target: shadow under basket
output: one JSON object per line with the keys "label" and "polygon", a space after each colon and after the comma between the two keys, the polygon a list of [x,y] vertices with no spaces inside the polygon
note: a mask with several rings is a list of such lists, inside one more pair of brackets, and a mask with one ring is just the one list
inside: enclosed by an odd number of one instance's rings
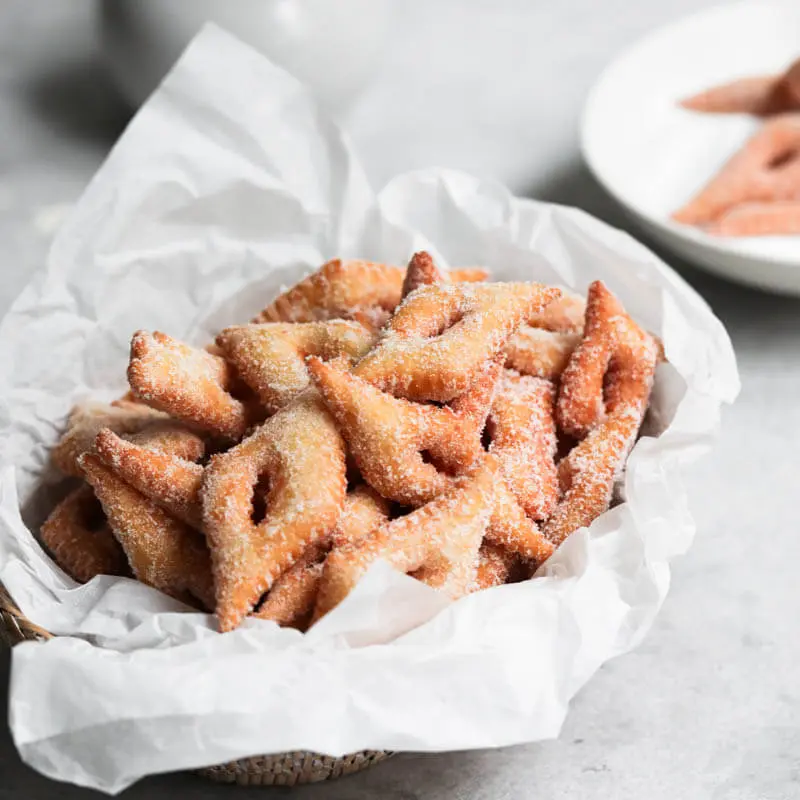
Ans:
{"label": "shadow under basket", "polygon": [[[283,753],[246,758],[225,764],[198,770],[198,774],[215,781],[246,786],[292,785],[318,782],[359,772],[389,757],[391,753],[387,751],[363,751],[336,758],[304,751]],[[42,641],[53,637],[50,633],[26,619],[0,583],[0,638],[10,646],[26,640]]]}

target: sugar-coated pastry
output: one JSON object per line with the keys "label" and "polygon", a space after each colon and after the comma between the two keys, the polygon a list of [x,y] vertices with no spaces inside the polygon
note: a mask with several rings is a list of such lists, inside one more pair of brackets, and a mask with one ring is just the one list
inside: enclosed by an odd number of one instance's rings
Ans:
{"label": "sugar-coated pastry", "polygon": [[[382,326],[400,302],[406,269],[370,261],[333,259],[281,295],[261,312],[253,322],[307,322],[340,319],[355,320],[376,331]],[[462,271],[454,270],[449,273],[452,281],[477,281],[485,279],[488,273],[479,269],[468,268]]]}
{"label": "sugar-coated pastry", "polygon": [[465,268],[449,271],[438,266],[430,254],[424,250],[413,255],[407,266],[403,282],[400,300],[422,286],[454,282],[477,282],[484,281],[488,276],[488,272],[480,268]]}
{"label": "sugar-coated pastry", "polygon": [[241,437],[253,420],[248,408],[241,400],[235,398],[229,391],[236,383],[235,371],[225,360],[202,349],[192,347],[159,332],[137,331],[132,338],[128,377],[131,389],[140,400],[181,420],[216,435],[235,440]]}
{"label": "sugar-coated pastry", "polygon": [[511,338],[505,348],[506,358],[506,366],[522,374],[554,381],[559,379],[575,349],[582,339],[581,333],[573,331],[558,332],[523,324]]}
{"label": "sugar-coated pastry", "polygon": [[[314,390],[308,389],[264,423],[251,435],[229,451],[213,456],[205,470],[202,492],[205,530],[211,549],[217,600],[217,614],[221,630],[227,631],[236,627],[280,576],[335,525],[344,503],[346,486],[344,443],[322,400]],[[257,522],[253,520],[253,497],[261,477],[266,477],[269,487],[264,518]]]}
{"label": "sugar-coated pastry", "polygon": [[316,620],[341,603],[374,561],[384,560],[400,571],[408,573],[423,571],[420,577],[454,599],[466,593],[475,580],[477,555],[492,510],[495,470],[486,465],[474,475],[457,480],[449,490],[407,515],[388,522],[360,540],[333,550],[326,559],[314,614]]}
{"label": "sugar-coated pastry", "polygon": [[125,440],[106,428],[98,433],[95,444],[95,453],[115,474],[138,491],[182,521],[199,530],[202,528],[202,509],[200,495],[203,472],[202,466],[173,453],[168,449],[147,447]]}
{"label": "sugar-coated pastry", "polygon": [[404,300],[387,323],[376,346],[355,366],[355,373],[363,379],[396,396],[419,401],[447,402],[465,391],[483,367],[497,356],[522,321],[560,295],[559,290],[538,284],[491,283],[423,285]]}
{"label": "sugar-coated pastry", "polygon": [[290,626],[304,629],[310,621],[323,571],[323,561],[329,546],[340,547],[360,539],[388,520],[388,503],[367,486],[360,485],[347,495],[341,515],[326,545],[317,544],[311,547],[298,562],[277,579],[254,616],[274,621],[283,626]]}
{"label": "sugar-coated pastry", "polygon": [[617,344],[620,326],[627,318],[620,303],[601,281],[595,281],[589,286],[583,338],[571,355],[561,378],[556,410],[559,427],[567,434],[579,438],[585,436],[588,431],[603,418],[604,410],[603,388],[605,375]]}
{"label": "sugar-coated pastry", "polygon": [[85,483],[65,497],[55,508],[41,527],[41,539],[62,569],[78,582],[85,583],[98,575],[124,575],[128,572],[125,554],[109,528],[105,515],[91,488]]}
{"label": "sugar-coated pastry", "polygon": [[517,563],[517,558],[515,554],[500,546],[484,542],[480,547],[477,558],[475,582],[471,590],[476,591],[504,584],[509,580]]}
{"label": "sugar-coated pastry", "polygon": [[620,329],[619,344],[606,379],[606,419],[589,432],[586,438],[572,449],[559,465],[559,476],[563,497],[544,526],[544,533],[556,545],[560,544],[570,533],[589,524],[609,507],[614,484],[635,441],[646,410],[652,387],[654,374],[660,355],[660,348],[654,338],[629,320]]}
{"label": "sugar-coated pastry", "polygon": [[242,379],[255,391],[269,413],[273,413],[285,405],[307,387],[309,378],[305,363],[306,356],[313,355],[328,360],[340,357],[357,358],[364,355],[374,343],[374,334],[357,321],[333,320],[325,322],[295,323],[267,323],[230,327],[223,330],[217,338],[217,343],[235,366]]}
{"label": "sugar-coated pastry", "polygon": [[143,404],[127,400],[119,400],[110,404],[90,402],[75,406],[70,413],[66,430],[60,441],[51,452],[51,460],[56,467],[66,474],[77,477],[83,476],[77,461],[80,455],[92,449],[96,435],[100,429],[107,427],[120,434],[125,434],[140,431],[155,422],[168,419],[165,415]]}
{"label": "sugar-coated pastry", "polygon": [[[554,550],[553,545],[542,533],[534,521],[528,516],[502,476],[502,470],[498,469],[494,490],[494,502],[486,534],[486,541],[499,546],[519,556],[531,567],[535,567],[547,560]],[[490,461],[495,456],[489,456]]]}
{"label": "sugar-coated pastry", "polygon": [[566,290],[561,290],[561,294],[543,307],[526,318],[525,325],[553,332],[567,333],[572,332],[580,332],[583,327],[585,314],[586,302],[582,296]]}
{"label": "sugar-coated pastry", "polygon": [[528,515],[537,520],[545,519],[552,511],[558,498],[558,483],[555,459],[557,447],[556,430],[554,415],[554,387],[549,381],[516,374],[506,371],[499,383],[488,419],[487,428],[491,442],[489,450],[496,456],[509,486]]}
{"label": "sugar-coated pastry", "polygon": [[85,453],[78,461],[102,506],[114,535],[121,545],[135,576],[141,581],[185,602],[199,601],[206,609],[214,609],[214,591],[208,549],[202,537],[185,524],[169,514],[116,475],[95,454]]}
{"label": "sugar-coated pastry", "polygon": [[324,362],[313,357],[307,362],[313,379],[343,434],[352,455],[365,480],[383,497],[408,505],[419,505],[430,500],[451,485],[454,473],[467,469],[482,456],[480,436],[487,410],[485,400],[490,397],[497,372],[495,364],[471,390],[479,399],[474,405],[471,398],[460,400],[464,410],[414,403],[392,396],[367,383],[347,370],[347,366],[336,362]]}

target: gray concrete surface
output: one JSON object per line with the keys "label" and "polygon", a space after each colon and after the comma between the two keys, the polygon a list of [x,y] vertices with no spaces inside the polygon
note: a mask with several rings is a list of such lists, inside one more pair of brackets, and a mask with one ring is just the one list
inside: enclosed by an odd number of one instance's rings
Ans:
{"label": "gray concrete surface", "polygon": [[[677,265],[712,305],[731,331],[743,378],[742,398],[724,417],[724,434],[717,451],[686,476],[699,534],[689,555],[675,564],[672,592],[643,646],[605,666],[576,699],[559,741],[486,752],[397,757],[367,772],[335,783],[296,790],[298,800],[382,798],[447,800],[525,798],[588,800],[791,800],[800,797],[800,689],[797,678],[800,545],[797,484],[800,411],[800,302],[738,288]],[[658,24],[711,3],[694,1],[566,0],[559,2],[444,0],[435,4],[403,4],[385,65],[346,122],[376,184],[400,169],[439,163],[507,180],[518,192],[580,206],[618,225],[624,222],[578,162],[576,126],[582,98],[600,68],[619,47]],[[91,3],[37,4],[8,0],[0,5],[0,314],[44,257],[52,232],[125,124],[126,113],[98,66]],[[87,791],[49,782],[20,763],[4,724],[0,730],[0,798],[84,798]],[[283,797],[283,790],[220,788],[187,774],[152,778],[128,790],[126,798]],[[7,683],[8,655],[0,651],[0,686]],[[437,81],[427,78],[426,63],[436,65]]]}

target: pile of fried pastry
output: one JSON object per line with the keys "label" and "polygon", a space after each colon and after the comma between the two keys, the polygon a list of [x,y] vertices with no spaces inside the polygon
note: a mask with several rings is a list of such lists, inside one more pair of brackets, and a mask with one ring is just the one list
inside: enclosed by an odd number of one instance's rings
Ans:
{"label": "pile of fried pastry", "polygon": [[782,74],[747,77],[714,87],[682,100],[680,105],[692,111],[715,114],[746,114],[765,119],[763,126],[723,166],[716,176],[684,206],[673,213],[672,218],[678,222],[699,227],[707,233],[720,236],[751,236],[800,235],[800,60],[796,60]]}
{"label": "pile of fried pastry", "polygon": [[646,412],[661,346],[634,322],[602,282],[592,283],[586,299],[534,282],[490,282],[484,269],[443,270],[427,252],[418,252],[405,269],[366,261],[331,261],[282,294],[250,323],[227,328],[206,348],[190,346],[160,332],[138,331],[133,335],[127,374],[131,392],[111,404],[89,403],[76,407],[51,457],[57,468],[82,481],[53,511],[41,529],[41,539],[62,568],[80,583],[102,574],[133,577],[193,606],[216,613],[221,631],[233,630],[249,615],[303,630],[340,603],[374,562],[381,560],[455,599],[476,590],[530,578],[561,542],[605,511]]}

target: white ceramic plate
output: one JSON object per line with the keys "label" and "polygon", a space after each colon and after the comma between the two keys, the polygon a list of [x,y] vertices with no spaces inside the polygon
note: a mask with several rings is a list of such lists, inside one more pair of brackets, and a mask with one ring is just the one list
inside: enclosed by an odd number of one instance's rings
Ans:
{"label": "white ceramic plate", "polygon": [[669,220],[670,213],[685,203],[762,124],[750,116],[697,114],[677,107],[678,100],[708,87],[739,77],[780,71],[800,55],[800,4],[797,0],[755,1],[719,6],[659,29],[624,52],[604,71],[588,98],[584,111],[581,136],[584,158],[597,179],[653,239],[688,261],[729,278],[766,289],[800,295],[800,237],[716,238]]}

